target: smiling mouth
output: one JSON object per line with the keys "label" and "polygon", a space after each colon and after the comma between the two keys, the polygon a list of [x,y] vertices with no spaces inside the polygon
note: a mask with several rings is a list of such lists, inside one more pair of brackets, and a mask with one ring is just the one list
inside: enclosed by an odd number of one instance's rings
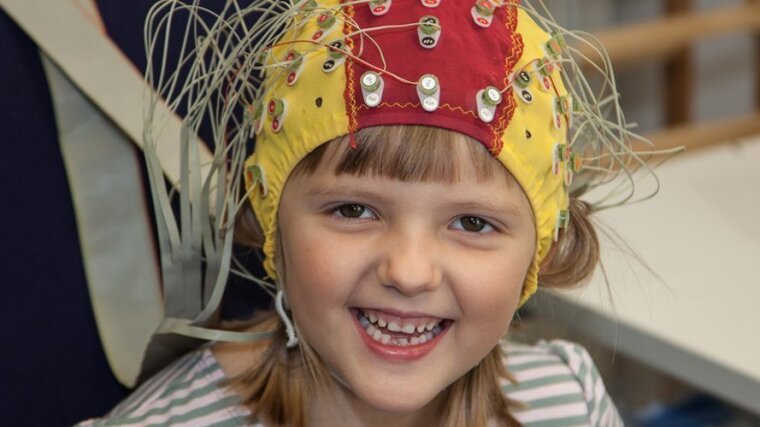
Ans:
{"label": "smiling mouth", "polygon": [[420,346],[433,341],[446,330],[453,321],[445,319],[432,317],[403,318],[379,311],[368,309],[352,309],[360,325],[364,330],[369,338],[380,345],[401,348],[415,346]]}

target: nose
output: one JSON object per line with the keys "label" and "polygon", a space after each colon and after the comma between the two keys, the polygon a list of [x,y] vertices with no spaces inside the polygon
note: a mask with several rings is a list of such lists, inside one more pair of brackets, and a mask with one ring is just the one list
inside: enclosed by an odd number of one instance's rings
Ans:
{"label": "nose", "polygon": [[382,285],[393,289],[405,296],[411,296],[434,290],[440,285],[442,278],[442,270],[437,255],[437,247],[434,236],[430,236],[421,231],[400,230],[387,235],[383,247],[384,252],[382,261],[378,264],[378,276]]}

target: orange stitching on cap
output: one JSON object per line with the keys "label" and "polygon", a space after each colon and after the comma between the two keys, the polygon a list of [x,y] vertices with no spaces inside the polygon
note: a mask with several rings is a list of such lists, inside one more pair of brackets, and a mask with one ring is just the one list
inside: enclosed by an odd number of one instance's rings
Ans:
{"label": "orange stitching on cap", "polygon": [[441,104],[440,107],[454,112],[459,112],[464,115],[468,115],[473,117],[478,119],[478,115],[473,111],[469,110],[465,110],[463,107],[459,106],[451,106],[451,105],[447,103],[445,104]]}
{"label": "orange stitching on cap", "polygon": [[507,102],[505,103],[496,126],[492,128],[493,132],[493,139],[490,150],[494,156],[498,156],[503,147],[503,136],[513,116],[517,104],[514,99],[514,94],[509,82],[509,74],[519,60],[523,53],[524,47],[522,36],[516,32],[518,21],[517,5],[519,4],[519,0],[511,0],[512,6],[506,9],[507,18],[505,23],[507,32],[511,37],[513,49],[505,60],[505,73],[503,82],[503,86],[507,88],[507,96],[504,97]]}
{"label": "orange stitching on cap", "polygon": [[520,0],[514,0],[510,2],[515,5],[507,8],[506,11],[507,19],[505,24],[507,31],[511,36],[513,48],[509,56],[505,58],[505,66],[506,72],[504,77],[503,84],[506,87],[509,83],[509,73],[513,68],[522,55],[523,51],[523,43],[522,36],[517,33],[518,15],[517,8]]}
{"label": "orange stitching on cap", "polygon": [[[398,108],[402,109],[411,108],[419,108],[421,104],[408,102],[402,104],[397,102],[389,103],[391,102],[381,102],[376,108]],[[358,106],[358,110],[369,110],[370,108],[366,104],[362,104]]]}
{"label": "orange stitching on cap", "polygon": [[[354,78],[354,62],[349,58],[345,61],[346,81],[346,87],[344,93],[344,97],[348,106],[347,114],[349,123],[349,134],[352,135],[356,132],[358,120],[357,118],[358,110],[355,99]],[[350,19],[345,19],[343,29],[344,35],[348,35],[352,31],[349,27],[349,22],[354,22],[354,9],[352,5],[344,6],[345,13]],[[353,52],[354,43],[352,37],[345,37],[347,46],[349,51]]]}
{"label": "orange stitching on cap", "polygon": [[[382,102],[379,106],[374,108],[396,108],[401,109],[422,108],[420,103],[405,102],[407,103],[391,102]],[[466,116],[470,116],[474,118],[478,117],[474,111],[470,110],[466,110],[460,106],[453,106],[450,104],[447,103],[439,105],[439,108],[447,110],[453,112],[457,112],[461,114]],[[366,104],[362,104],[358,106],[358,110],[370,110],[370,107],[366,106]]]}
{"label": "orange stitching on cap", "polygon": [[495,137],[493,144],[490,150],[494,156],[498,156],[503,148],[503,136],[509,123],[510,123],[513,116],[513,113],[517,105],[513,95],[513,90],[510,88],[507,93],[509,95],[504,97],[506,104],[504,108],[504,114],[502,114],[496,127],[493,129]]}

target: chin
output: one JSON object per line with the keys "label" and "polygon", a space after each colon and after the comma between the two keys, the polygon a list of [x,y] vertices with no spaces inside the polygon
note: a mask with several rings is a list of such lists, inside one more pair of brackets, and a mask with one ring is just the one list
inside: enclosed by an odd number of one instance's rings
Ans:
{"label": "chin", "polygon": [[427,388],[420,390],[416,390],[408,384],[406,386],[392,387],[388,387],[381,389],[355,389],[350,391],[354,398],[377,411],[390,414],[400,415],[417,413],[425,408],[438,397],[445,388],[440,390],[432,390]]}

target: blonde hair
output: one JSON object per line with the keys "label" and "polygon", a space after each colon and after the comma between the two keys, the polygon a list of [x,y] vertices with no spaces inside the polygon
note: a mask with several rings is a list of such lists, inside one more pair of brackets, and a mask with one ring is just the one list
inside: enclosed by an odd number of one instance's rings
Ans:
{"label": "blonde hair", "polygon": [[[440,128],[405,125],[366,128],[356,133],[357,148],[352,148],[341,138],[319,146],[298,164],[292,174],[312,174],[323,163],[328,152],[338,157],[334,174],[374,175],[412,182],[455,182],[458,178],[460,161],[450,154],[465,140],[465,153],[474,164],[478,180],[500,175],[513,184],[515,179],[479,142],[467,136]],[[278,425],[305,427],[310,396],[323,390],[329,379],[329,374],[315,351],[302,339],[298,349],[287,350],[284,327],[277,317],[271,312],[260,325],[276,325],[277,331],[268,350],[259,361],[244,374],[231,380],[235,388],[242,391],[244,401],[255,416]],[[500,381],[514,382],[505,368],[501,347],[497,345],[483,360],[445,390],[443,427],[485,426],[490,419],[497,419],[509,425],[520,425],[509,412],[518,404],[506,398],[501,390]],[[550,259],[545,262],[539,274],[539,287],[567,287],[581,283],[592,274],[599,258],[599,248],[596,234],[590,221],[587,204],[576,199],[570,199],[570,226],[563,232]],[[239,220],[235,239],[246,245],[260,247],[263,238],[249,209]],[[334,144],[342,144],[334,150],[329,150]]]}

